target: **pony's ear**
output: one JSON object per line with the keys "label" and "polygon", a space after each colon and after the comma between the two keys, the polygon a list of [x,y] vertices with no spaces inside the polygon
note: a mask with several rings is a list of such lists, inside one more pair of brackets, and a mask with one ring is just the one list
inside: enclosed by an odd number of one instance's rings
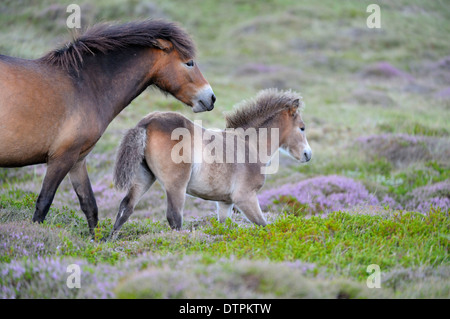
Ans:
{"label": "pony's ear", "polygon": [[299,99],[295,99],[292,103],[293,104],[289,106],[288,111],[289,115],[293,116],[297,111],[300,105],[300,103]]}
{"label": "pony's ear", "polygon": [[155,42],[155,46],[164,51],[170,52],[173,48],[173,44],[170,41],[162,39],[156,39]]}

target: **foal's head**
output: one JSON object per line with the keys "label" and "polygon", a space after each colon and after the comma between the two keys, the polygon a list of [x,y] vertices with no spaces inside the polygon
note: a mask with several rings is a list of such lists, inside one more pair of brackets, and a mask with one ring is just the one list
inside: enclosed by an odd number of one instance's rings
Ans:
{"label": "foal's head", "polygon": [[211,87],[202,74],[197,64],[192,55],[182,55],[179,51],[175,49],[172,42],[161,39],[157,40],[159,50],[157,60],[152,71],[155,85],[162,90],[171,94],[176,98],[186,104],[192,107],[194,112],[209,111],[213,109],[216,98]]}
{"label": "foal's head", "polygon": [[306,127],[299,112],[302,106],[299,98],[292,100],[286,105],[286,109],[281,112],[279,117],[280,129],[280,147],[285,150],[296,159],[302,162],[307,162],[311,159],[312,153],[311,149],[307,141],[306,134]]}
{"label": "foal's head", "polygon": [[282,91],[273,88],[260,91],[255,98],[248,101],[244,101],[236,108],[234,112],[226,115],[227,128],[236,128],[240,127],[246,129],[251,127],[258,128],[277,128],[279,131],[279,146],[296,159],[302,162],[306,162],[310,160],[312,155],[311,149],[307,141],[305,131],[305,126],[300,113],[303,107],[300,95],[292,91]]}

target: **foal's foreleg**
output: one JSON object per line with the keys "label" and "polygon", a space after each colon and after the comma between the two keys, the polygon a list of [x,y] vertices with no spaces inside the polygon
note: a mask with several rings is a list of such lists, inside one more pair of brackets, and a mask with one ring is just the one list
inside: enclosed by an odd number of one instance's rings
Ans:
{"label": "foal's foreleg", "polygon": [[231,218],[234,204],[231,204],[223,202],[216,202],[217,208],[217,212],[218,218],[221,223],[225,222],[227,218]]}
{"label": "foal's foreleg", "polygon": [[86,167],[86,160],[84,159],[76,163],[69,173],[70,180],[79,200],[81,209],[84,213],[86,217],[91,234],[94,234],[94,230],[97,225],[98,221],[98,210],[95,198],[88,175]]}
{"label": "foal's foreleg", "polygon": [[56,191],[59,186],[61,182],[67,174],[72,168],[77,159],[76,156],[65,155],[53,160],[49,161],[47,165],[47,169],[42,186],[41,190],[36,203],[36,207],[35,212],[33,217],[33,221],[41,223],[44,221],[46,216],[53,201]]}
{"label": "foal's foreleg", "polygon": [[243,194],[234,199],[235,204],[240,211],[245,214],[246,217],[252,222],[258,225],[266,227],[267,223],[262,213],[257,196],[255,192],[253,192],[245,197]]}
{"label": "foal's foreleg", "polygon": [[114,226],[112,231],[110,235],[110,239],[114,240],[117,236],[119,231],[123,225],[128,219],[134,211],[134,208],[142,197],[152,185],[155,181],[155,175],[151,172],[142,164],[136,176],[132,186],[126,195],[121,202]]}

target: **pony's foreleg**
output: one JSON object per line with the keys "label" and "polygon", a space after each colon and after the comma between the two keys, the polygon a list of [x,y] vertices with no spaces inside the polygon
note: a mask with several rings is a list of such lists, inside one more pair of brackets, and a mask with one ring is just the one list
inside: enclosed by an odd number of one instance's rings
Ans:
{"label": "pony's foreleg", "polygon": [[59,186],[61,182],[67,174],[72,168],[78,157],[65,154],[67,155],[52,160],[48,162],[46,174],[44,178],[41,190],[36,203],[36,207],[35,212],[33,218],[33,222],[37,222],[42,223],[45,219],[46,216],[53,201],[56,191]]}
{"label": "pony's foreleg", "polygon": [[246,197],[241,195],[234,199],[235,204],[240,211],[245,214],[246,217],[252,222],[258,225],[262,226],[266,226],[267,222],[263,216],[258,200],[257,196],[254,191],[250,196]]}
{"label": "pony's foreleg", "polygon": [[76,163],[69,173],[70,180],[79,200],[81,209],[84,213],[86,217],[91,234],[94,234],[94,230],[97,225],[98,221],[98,210],[95,198],[88,175],[86,167],[86,160],[84,159]]}
{"label": "pony's foreleg", "polygon": [[120,204],[119,209],[114,226],[109,238],[110,240],[114,240],[117,236],[119,231],[123,225],[128,219],[134,211],[134,208],[142,197],[148,190],[156,180],[154,174],[144,167],[144,164],[142,164],[134,180],[132,185],[127,194],[123,199]]}
{"label": "pony's foreleg", "polygon": [[223,202],[216,202],[217,208],[217,212],[218,218],[221,223],[225,222],[227,218],[231,218],[234,204],[231,204]]}

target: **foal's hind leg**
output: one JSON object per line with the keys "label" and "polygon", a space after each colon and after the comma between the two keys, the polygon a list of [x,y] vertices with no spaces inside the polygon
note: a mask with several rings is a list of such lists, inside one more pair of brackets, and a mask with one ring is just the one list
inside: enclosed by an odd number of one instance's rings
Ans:
{"label": "foal's hind leg", "polygon": [[167,199],[167,207],[166,216],[168,221],[171,228],[177,230],[181,230],[182,227],[183,217],[182,215],[185,201],[186,191],[186,187],[180,186],[174,186],[166,189]]}
{"label": "foal's hind leg", "polygon": [[245,214],[246,217],[252,222],[258,225],[263,226],[268,225],[264,217],[263,217],[256,193],[257,192],[252,192],[250,195],[246,194],[245,195],[241,194],[234,199],[235,204],[240,211]]}
{"label": "foal's hind leg", "polygon": [[155,181],[155,177],[153,173],[146,167],[146,164],[142,163],[137,173],[134,181],[132,186],[129,190],[128,193],[121,202],[114,227],[110,235],[110,239],[114,239],[117,237],[118,233],[122,226],[128,219],[134,211],[134,208],[142,197],[152,185]]}
{"label": "foal's hind leg", "polygon": [[86,161],[84,158],[83,160],[75,164],[73,168],[70,170],[69,175],[72,185],[76,193],[80,203],[81,209],[84,213],[86,217],[91,234],[93,234],[98,222],[98,210],[95,198],[88,175],[86,167]]}

